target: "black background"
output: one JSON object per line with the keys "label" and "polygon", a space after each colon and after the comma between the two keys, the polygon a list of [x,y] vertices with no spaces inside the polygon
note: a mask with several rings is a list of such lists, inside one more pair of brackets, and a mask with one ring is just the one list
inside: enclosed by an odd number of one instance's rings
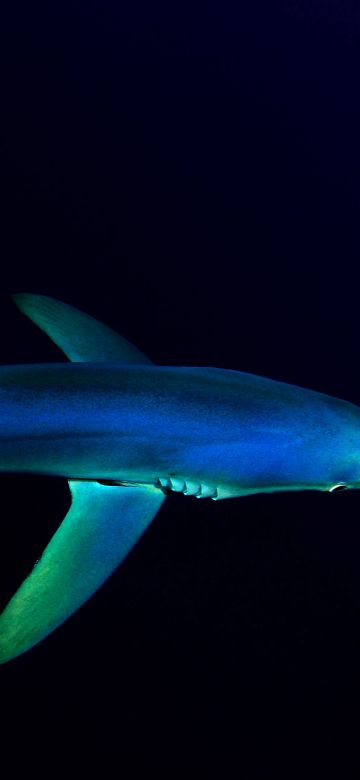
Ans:
{"label": "black background", "polygon": [[[1,22],[1,217],[0,360],[3,364],[63,360],[61,352],[10,303],[11,292],[28,291],[52,295],[87,311],[122,333],[159,364],[220,366],[252,372],[312,388],[360,403],[358,298],[360,126],[359,100],[360,14],[358,3],[335,0],[252,0],[247,2],[203,4],[79,1],[13,4]],[[64,760],[70,773],[79,766],[84,775],[99,762],[101,776],[130,776],[135,769],[198,770],[206,777],[214,767],[221,776],[258,777],[293,776],[322,777],[334,765],[343,777],[359,777],[358,736],[360,632],[359,499],[355,491],[335,496],[311,493],[246,498],[216,503],[171,496],[135,550],[101,590],[73,618],[38,647],[0,670],[3,747],[14,745],[13,762],[24,758],[29,772],[40,769],[47,751],[49,774]],[[70,500],[64,480],[2,475],[0,539],[2,605],[17,587],[60,522]]]}

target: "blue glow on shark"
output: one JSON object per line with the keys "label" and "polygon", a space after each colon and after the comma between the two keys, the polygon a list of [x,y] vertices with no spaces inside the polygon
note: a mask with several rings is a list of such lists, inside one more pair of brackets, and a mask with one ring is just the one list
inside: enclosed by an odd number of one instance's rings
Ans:
{"label": "blue glow on shark", "polygon": [[55,475],[68,478],[72,501],[69,511],[34,568],[0,615],[0,662],[8,661],[34,646],[77,610],[120,564],[152,520],[170,491],[216,500],[256,493],[313,489],[328,491],[360,487],[360,409],[351,403],[299,387],[240,372],[213,368],[157,367],[135,347],[107,327],[75,308],[43,296],[23,294],[14,297],[19,308],[47,333],[72,361],[68,363],[0,367],[0,471]]}

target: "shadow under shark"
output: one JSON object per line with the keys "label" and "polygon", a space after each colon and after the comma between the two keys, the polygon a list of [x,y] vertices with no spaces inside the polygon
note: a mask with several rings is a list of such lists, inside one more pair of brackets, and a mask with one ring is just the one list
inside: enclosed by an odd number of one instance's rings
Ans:
{"label": "shadow under shark", "polygon": [[262,492],[291,491],[310,489],[329,491],[360,487],[360,409],[353,404],[313,391],[237,371],[208,368],[154,366],[139,350],[109,328],[79,310],[45,296],[22,294],[14,296],[17,306],[50,336],[72,362],[68,363],[0,367],[0,471],[56,475],[68,478],[72,501],[70,509],[36,565],[0,615],[0,662],[8,661],[31,648],[61,624],[93,594],[123,560],[159,510],[169,490],[216,500]]}

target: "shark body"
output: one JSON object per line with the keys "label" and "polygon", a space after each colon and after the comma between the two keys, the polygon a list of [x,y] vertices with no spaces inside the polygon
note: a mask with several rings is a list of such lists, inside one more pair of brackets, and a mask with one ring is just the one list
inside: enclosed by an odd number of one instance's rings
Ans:
{"label": "shark body", "polygon": [[0,615],[0,663],[13,659],[39,642],[82,605],[122,561],[159,510],[169,490],[216,500],[262,492],[311,489],[328,490],[360,487],[360,409],[349,402],[291,385],[236,371],[210,368],[158,367],[126,340],[84,313],[45,296],[25,295],[14,296],[19,308],[48,333],[73,362],[67,363],[0,367],[0,471],[55,475],[68,478],[72,500],[71,508],[36,565]]}

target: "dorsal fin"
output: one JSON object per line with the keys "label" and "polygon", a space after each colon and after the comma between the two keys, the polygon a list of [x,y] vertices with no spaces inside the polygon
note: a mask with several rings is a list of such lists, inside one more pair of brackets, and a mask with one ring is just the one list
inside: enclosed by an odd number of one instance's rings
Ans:
{"label": "dorsal fin", "polygon": [[108,327],[85,313],[69,305],[46,296],[26,293],[21,293],[13,296],[13,300],[21,311],[43,330],[66,355],[71,361],[80,362],[117,362],[125,364],[149,364],[153,362],[139,350],[124,338]]}

